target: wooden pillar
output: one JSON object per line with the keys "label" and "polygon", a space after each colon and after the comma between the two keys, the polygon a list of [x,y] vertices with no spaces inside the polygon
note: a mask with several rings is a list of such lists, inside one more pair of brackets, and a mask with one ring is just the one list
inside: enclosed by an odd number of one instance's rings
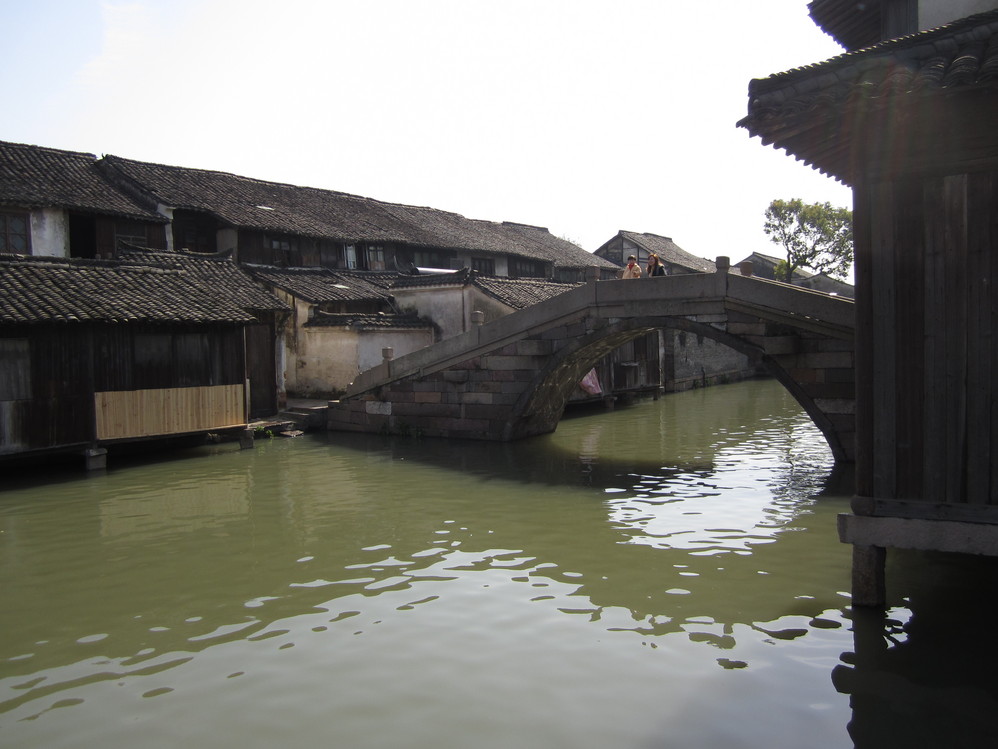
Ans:
{"label": "wooden pillar", "polygon": [[886,561],[886,549],[882,547],[853,544],[852,561],[852,606],[881,607],[886,603],[885,565]]}

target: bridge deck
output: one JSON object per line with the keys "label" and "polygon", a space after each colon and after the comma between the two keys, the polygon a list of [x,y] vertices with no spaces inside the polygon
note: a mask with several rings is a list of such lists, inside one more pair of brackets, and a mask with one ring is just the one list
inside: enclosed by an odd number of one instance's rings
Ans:
{"label": "bridge deck", "polygon": [[853,300],[772,281],[719,272],[708,274],[690,274],[634,280],[593,281],[546,301],[512,313],[489,323],[362,372],[348,388],[343,398],[352,398],[401,378],[427,375],[509,343],[582,318],[697,317],[701,322],[715,315],[719,324],[733,311],[835,338],[852,339],[854,327]]}

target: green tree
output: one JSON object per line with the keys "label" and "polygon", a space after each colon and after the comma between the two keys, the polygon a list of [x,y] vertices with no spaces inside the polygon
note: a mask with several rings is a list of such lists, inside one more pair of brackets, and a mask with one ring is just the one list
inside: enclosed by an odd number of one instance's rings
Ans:
{"label": "green tree", "polygon": [[790,283],[794,272],[800,268],[805,268],[842,279],[846,278],[852,266],[854,256],[853,241],[852,212],[847,209],[833,206],[829,203],[806,204],[799,198],[788,200],[773,200],[765,212],[764,230],[773,242],[783,247],[786,257],[776,268],[776,278]]}

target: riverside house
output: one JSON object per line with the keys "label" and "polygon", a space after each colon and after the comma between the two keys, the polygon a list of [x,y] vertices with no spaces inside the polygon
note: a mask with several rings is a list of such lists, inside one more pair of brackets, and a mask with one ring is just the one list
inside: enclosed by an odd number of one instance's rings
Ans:
{"label": "riverside house", "polygon": [[124,253],[116,260],[0,255],[0,431],[0,459],[67,451],[85,456],[89,468],[102,467],[108,446],[144,440],[185,437],[203,438],[208,432],[246,429],[250,414],[249,380],[246,364],[246,332],[261,320],[286,312],[285,305],[251,281],[229,258],[183,257],[164,252]]}

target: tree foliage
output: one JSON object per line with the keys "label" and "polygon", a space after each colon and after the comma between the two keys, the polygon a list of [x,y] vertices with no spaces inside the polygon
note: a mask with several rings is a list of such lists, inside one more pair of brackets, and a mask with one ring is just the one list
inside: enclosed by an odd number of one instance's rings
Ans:
{"label": "tree foliage", "polygon": [[765,212],[764,230],[773,242],[783,247],[786,257],[777,267],[777,280],[791,281],[796,270],[803,268],[842,279],[846,278],[852,266],[854,254],[853,241],[852,212],[846,208],[834,207],[829,203],[806,204],[799,198],[788,200],[773,200]]}

